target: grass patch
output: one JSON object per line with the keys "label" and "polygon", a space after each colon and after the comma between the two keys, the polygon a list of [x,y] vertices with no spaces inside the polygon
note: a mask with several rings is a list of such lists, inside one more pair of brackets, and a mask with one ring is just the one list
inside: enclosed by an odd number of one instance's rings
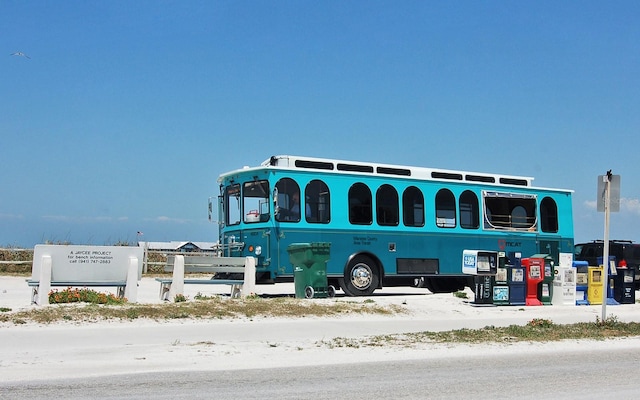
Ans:
{"label": "grass patch", "polygon": [[138,319],[163,320],[186,319],[216,319],[278,317],[298,318],[313,317],[328,317],[355,314],[367,314],[390,315],[401,314],[407,312],[403,307],[394,305],[381,306],[372,301],[368,302],[347,302],[343,301],[317,302],[287,297],[265,298],[255,296],[244,299],[232,299],[221,296],[211,297],[195,296],[196,300],[158,304],[106,303],[95,303],[85,304],[77,302],[53,304],[49,306],[0,314],[0,322],[17,324],[32,323],[48,324],[58,322],[95,322],[107,320],[122,321]]}
{"label": "grass patch", "polygon": [[[0,306],[0,323],[19,325],[34,323],[40,324],[63,323],[75,324],[97,322],[108,320],[125,321],[144,319],[159,321],[181,319],[220,319],[281,317],[288,318],[331,317],[358,314],[396,315],[406,313],[406,309],[399,305],[379,306],[372,298],[362,301],[334,300],[329,302],[304,300],[287,297],[262,297],[255,295],[242,299],[232,299],[226,296],[205,296],[199,293],[191,300],[185,297],[161,304],[131,304],[110,294],[99,293],[88,289],[68,289],[61,291],[55,290],[49,293],[50,306],[16,311]],[[464,343],[472,344],[481,343],[542,342],[579,339],[596,340],[640,336],[640,322],[623,323],[613,316],[603,321],[598,318],[593,322],[558,325],[551,320],[540,318],[533,319],[524,325],[512,325],[504,327],[489,326],[479,329],[462,329],[440,332],[422,332],[373,336],[361,338],[336,338],[316,343],[318,347],[343,348],[381,347],[387,346],[415,347],[421,344]],[[452,294],[459,298],[467,298],[463,291]]]}
{"label": "grass patch", "polygon": [[602,340],[616,338],[640,336],[640,323],[635,322],[625,323],[618,321],[616,317],[611,317],[603,321],[597,318],[595,322],[589,322],[564,325],[558,325],[549,320],[543,319],[533,319],[523,326],[517,325],[512,325],[505,327],[488,326],[480,329],[462,329],[439,332],[422,332],[373,336],[355,339],[338,337],[328,341],[321,341],[316,345],[332,348],[352,348],[389,346],[412,347],[420,344],[445,343],[469,343],[467,344],[518,342],[549,342],[553,341],[585,339],[592,340]]}

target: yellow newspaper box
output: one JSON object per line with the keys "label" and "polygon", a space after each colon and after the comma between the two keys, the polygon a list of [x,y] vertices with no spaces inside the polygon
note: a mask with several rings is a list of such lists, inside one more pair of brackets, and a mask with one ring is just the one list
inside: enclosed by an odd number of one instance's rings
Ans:
{"label": "yellow newspaper box", "polygon": [[588,300],[591,305],[598,305],[602,304],[603,296],[603,290],[605,290],[604,281],[603,282],[604,274],[604,267],[602,266],[594,267],[589,265],[588,270]]}

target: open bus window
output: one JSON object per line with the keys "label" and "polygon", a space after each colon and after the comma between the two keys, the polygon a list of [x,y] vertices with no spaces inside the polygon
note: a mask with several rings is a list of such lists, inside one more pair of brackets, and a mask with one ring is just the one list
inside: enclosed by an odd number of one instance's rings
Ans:
{"label": "open bus window", "polygon": [[246,223],[264,222],[269,220],[269,185],[268,181],[255,181],[251,182],[245,182],[243,189],[243,199],[244,221]]}
{"label": "open bus window", "polygon": [[537,218],[536,209],[537,199],[536,195],[529,194],[507,193],[483,191],[484,203],[484,229],[504,229],[524,231],[533,231],[537,230]]}
{"label": "open bus window", "polygon": [[282,222],[296,222],[300,221],[300,191],[299,186],[292,178],[282,178],[276,184],[276,198],[275,200],[277,205],[276,210],[276,220]]}
{"label": "open bus window", "polygon": [[240,193],[240,184],[234,184],[227,187],[224,192],[225,222],[227,226],[236,225],[240,223],[241,210]]}
{"label": "open bus window", "polygon": [[323,181],[317,180],[312,180],[305,188],[305,199],[306,221],[310,223],[328,223],[330,220],[330,194],[328,186]]}

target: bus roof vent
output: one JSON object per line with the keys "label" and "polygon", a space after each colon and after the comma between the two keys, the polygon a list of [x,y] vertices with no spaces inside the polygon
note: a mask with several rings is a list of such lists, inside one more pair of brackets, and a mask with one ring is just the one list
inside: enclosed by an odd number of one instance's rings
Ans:
{"label": "bus roof vent", "polygon": [[500,183],[503,184],[510,185],[525,186],[529,186],[529,182],[527,179],[507,178],[501,177],[500,179]]}
{"label": "bus roof vent", "polygon": [[495,183],[495,179],[493,176],[473,175],[469,175],[469,174],[465,176],[465,180],[470,181],[478,182],[491,183]]}
{"label": "bus roof vent", "polygon": [[340,171],[359,172],[373,173],[374,169],[372,166],[368,165],[360,165],[352,164],[338,163],[336,168]]}
{"label": "bus roof vent", "polygon": [[460,180],[464,179],[463,178],[462,174],[457,173],[445,172],[434,171],[432,172],[431,173],[431,177],[435,179]]}
{"label": "bus roof vent", "polygon": [[384,167],[377,167],[377,173],[382,174],[394,175],[407,176],[411,176],[411,170],[409,169],[400,168]]}
{"label": "bus roof vent", "polygon": [[334,166],[332,162],[316,161],[307,160],[299,159],[295,159],[295,166],[299,168],[317,169],[324,170],[333,170]]}

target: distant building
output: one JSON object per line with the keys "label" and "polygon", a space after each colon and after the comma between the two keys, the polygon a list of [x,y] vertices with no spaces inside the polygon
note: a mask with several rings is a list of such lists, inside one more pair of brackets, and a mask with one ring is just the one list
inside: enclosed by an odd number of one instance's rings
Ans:
{"label": "distant building", "polygon": [[147,250],[163,252],[214,252],[215,242],[200,242],[182,241],[160,242],[151,242],[139,241],[138,246],[146,248]]}

